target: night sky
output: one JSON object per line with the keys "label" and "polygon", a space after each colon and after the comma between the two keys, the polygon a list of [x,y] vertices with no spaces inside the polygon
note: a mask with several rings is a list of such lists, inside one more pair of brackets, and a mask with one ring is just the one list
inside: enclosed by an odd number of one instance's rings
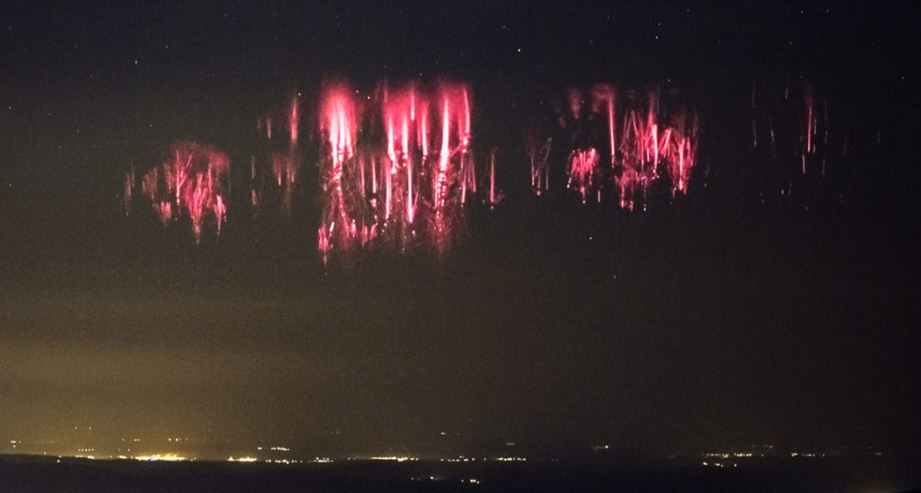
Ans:
{"label": "night sky", "polygon": [[[72,430],[93,427],[97,437],[206,437],[251,443],[284,442],[310,450],[350,452],[473,450],[514,442],[541,450],[581,450],[603,442],[625,453],[687,451],[770,443],[794,447],[915,446],[921,438],[918,229],[918,64],[921,5],[916,2],[815,3],[729,2],[183,2],[183,6],[128,2],[9,2],[0,9],[0,439],[76,441]],[[223,234],[196,245],[186,224],[162,228],[153,214],[124,214],[120,185],[131,164],[153,164],[172,141],[195,139],[227,151],[240,178],[258,141],[254,120],[301,92],[304,134],[316,134],[317,94],[324,79],[342,77],[369,94],[380,79],[437,81],[441,76],[471,83],[474,96],[474,144],[479,153],[497,148],[497,176],[506,198],[492,211],[480,204],[468,217],[462,239],[446,254],[378,252],[324,267],[316,251],[318,185],[308,177],[289,219],[255,214],[234,202]],[[523,131],[536,122],[553,121],[552,108],[570,85],[599,83],[681,92],[700,113],[702,137],[698,168],[685,200],[631,214],[610,206],[583,206],[563,189],[539,198],[530,194]],[[828,98],[835,130],[850,137],[853,158],[794,200],[759,200],[772,169],[751,156],[748,104],[753,79],[768,91],[810,82]]]}

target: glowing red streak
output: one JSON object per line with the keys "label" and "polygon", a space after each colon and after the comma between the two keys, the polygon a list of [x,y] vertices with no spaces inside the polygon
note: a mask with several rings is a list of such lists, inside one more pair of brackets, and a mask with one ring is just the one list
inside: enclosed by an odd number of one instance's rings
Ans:
{"label": "glowing red streak", "polygon": [[611,165],[614,166],[616,153],[615,148],[615,125],[614,102],[613,94],[607,98],[608,105],[607,107],[608,119],[609,143],[611,154]]}
{"label": "glowing red streak", "polygon": [[686,147],[685,142],[681,142],[683,143],[679,146],[679,180],[677,185],[677,189],[683,192],[685,189],[686,184],[685,179],[685,159]]}
{"label": "glowing red streak", "polygon": [[407,222],[412,223],[414,219],[414,204],[412,186],[412,161],[407,161],[407,191],[406,208]]}
{"label": "glowing red streak", "polygon": [[393,123],[393,115],[388,112],[387,119],[387,154],[391,161],[396,161],[394,142],[395,139]]}
{"label": "glowing red streak", "polygon": [[491,153],[490,160],[490,185],[489,198],[490,206],[493,207],[497,204],[496,198],[495,185],[495,156],[496,152],[494,148]]}
{"label": "glowing red streak", "polygon": [[372,187],[372,194],[376,195],[378,190],[377,179],[377,173],[376,158],[372,157],[371,160],[371,165]]}
{"label": "glowing red streak", "polygon": [[814,102],[811,87],[807,85],[804,89],[804,101],[806,112],[805,125],[804,130],[805,134],[804,139],[801,137],[801,142],[805,139],[805,148],[803,149],[801,158],[802,164],[802,174],[805,175],[807,171],[806,166],[807,154],[814,153],[813,135],[816,128],[814,113]]}
{"label": "glowing red streak", "polygon": [[422,154],[424,158],[428,156],[429,152],[428,145],[428,118],[427,111],[423,111],[421,118],[421,123],[419,132],[421,137]]}
{"label": "glowing red streak", "polygon": [[[413,162],[409,150],[409,133],[408,122],[404,114],[402,133],[402,143],[403,155],[406,165],[406,177],[407,181],[406,200],[405,209],[406,207],[406,216],[408,223],[412,223],[414,219],[413,179]],[[414,101],[414,94],[411,100]]]}
{"label": "glowing red streak", "polygon": [[126,215],[130,213],[134,187],[136,180],[134,166],[132,163],[130,170],[126,175],[123,187],[123,202]]}
{"label": "glowing red streak", "polygon": [[385,171],[386,192],[385,207],[385,219],[390,219],[392,207],[392,191],[392,176],[394,172],[392,163],[387,166],[389,166],[387,171]]}
{"label": "glowing red streak", "polygon": [[463,145],[463,152],[467,152],[467,146],[469,145],[469,141],[471,128],[470,105],[469,97],[467,88],[465,87],[463,90],[464,112],[464,127],[462,139]]}
{"label": "glowing red streak", "polygon": [[442,139],[441,148],[439,156],[438,171],[434,190],[435,204],[436,209],[440,209],[442,202],[443,189],[445,184],[446,176],[450,154],[450,146],[449,142],[450,132],[450,110],[447,96],[443,96],[443,102],[442,125]]}
{"label": "glowing red streak", "polygon": [[536,195],[540,196],[544,190],[548,188],[549,165],[548,161],[550,148],[552,140],[548,137],[542,142],[536,130],[532,128],[526,133],[526,149],[530,161],[531,171],[531,185],[532,189]]}
{"label": "glowing red streak", "polygon": [[443,97],[443,105],[442,138],[442,142],[439,160],[439,171],[442,172],[446,171],[449,158],[450,148],[449,142],[450,124],[450,112],[449,103],[447,97]]}
{"label": "glowing red streak", "polygon": [[298,100],[297,96],[294,96],[291,103],[289,118],[290,138],[291,144],[297,144],[299,134],[298,129],[299,119]]}

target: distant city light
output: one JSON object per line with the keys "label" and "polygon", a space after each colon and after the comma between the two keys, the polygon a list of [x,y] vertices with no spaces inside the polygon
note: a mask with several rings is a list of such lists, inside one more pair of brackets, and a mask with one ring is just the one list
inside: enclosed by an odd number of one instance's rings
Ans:
{"label": "distant city light", "polygon": [[392,461],[397,462],[416,461],[420,460],[416,457],[398,456],[373,456],[368,458],[368,460],[379,461]]}
{"label": "distant city light", "polygon": [[258,458],[249,456],[243,457],[235,458],[232,456],[227,459],[228,462],[232,462],[251,463],[257,462]]}
{"label": "distant city light", "polygon": [[136,460],[146,462],[176,462],[189,460],[187,458],[174,453],[158,454],[144,455],[132,457]]}

